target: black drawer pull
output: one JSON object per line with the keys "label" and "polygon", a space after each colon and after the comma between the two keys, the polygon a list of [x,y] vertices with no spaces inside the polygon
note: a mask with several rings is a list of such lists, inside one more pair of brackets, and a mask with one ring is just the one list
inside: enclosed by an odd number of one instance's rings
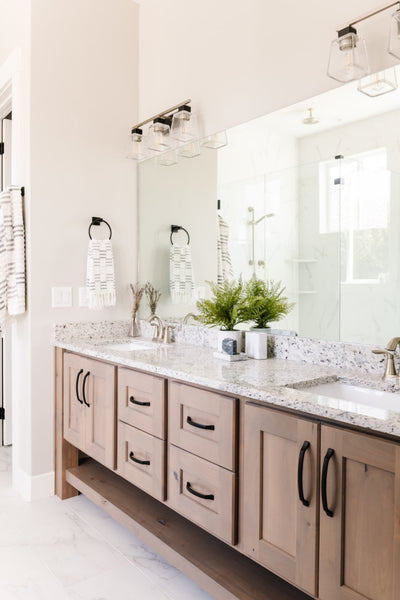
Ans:
{"label": "black drawer pull", "polygon": [[83,393],[83,400],[84,404],[88,407],[90,407],[90,404],[87,402],[86,397],[85,391],[86,383],[87,379],[90,374],[89,370],[85,375],[83,381],[82,391]]}
{"label": "black drawer pull", "polygon": [[150,461],[148,460],[141,460],[135,457],[133,452],[131,451],[129,454],[129,458],[134,462],[143,465],[150,465]]}
{"label": "black drawer pull", "polygon": [[212,494],[203,494],[199,492],[198,492],[192,488],[190,482],[187,482],[186,487],[187,491],[193,495],[200,498],[208,500],[214,500],[214,495]]}
{"label": "black drawer pull", "polygon": [[307,507],[311,504],[309,501],[305,499],[304,495],[303,484],[303,475],[304,459],[306,451],[310,448],[310,442],[305,440],[300,450],[298,464],[298,492],[299,498],[303,505]]}
{"label": "black drawer pull", "polygon": [[137,400],[132,396],[131,395],[129,399],[130,403],[141,406],[150,406],[150,402],[148,401],[142,402]]}
{"label": "black drawer pull", "polygon": [[327,452],[324,458],[322,471],[321,492],[322,501],[323,509],[328,517],[333,517],[334,514],[332,510],[329,509],[327,499],[327,477],[329,462],[334,454],[334,450],[332,448],[328,448]]}
{"label": "black drawer pull", "polygon": [[213,425],[204,425],[196,422],[192,420],[192,419],[189,415],[187,418],[187,423],[192,426],[198,428],[206,430],[215,430],[215,426]]}
{"label": "black drawer pull", "polygon": [[83,369],[81,369],[78,373],[76,379],[76,396],[78,401],[82,404],[83,404],[83,402],[80,398],[79,395],[79,391],[78,387],[79,385],[79,381],[80,377],[83,372]]}

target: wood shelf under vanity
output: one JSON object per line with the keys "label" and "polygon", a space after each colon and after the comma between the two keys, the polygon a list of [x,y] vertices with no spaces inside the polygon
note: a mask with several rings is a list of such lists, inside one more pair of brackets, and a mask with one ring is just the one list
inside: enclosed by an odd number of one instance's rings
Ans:
{"label": "wood shelf under vanity", "polygon": [[309,596],[292,586],[216,538],[103,466],[91,459],[86,459],[78,466],[66,470],[66,480],[74,488],[83,494],[138,537],[169,562],[184,573],[211,595],[228,600],[309,600]]}

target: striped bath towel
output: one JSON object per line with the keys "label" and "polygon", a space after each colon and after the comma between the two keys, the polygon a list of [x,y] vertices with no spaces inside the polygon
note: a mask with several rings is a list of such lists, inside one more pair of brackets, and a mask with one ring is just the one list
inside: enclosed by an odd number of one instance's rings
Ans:
{"label": "striped bath towel", "polygon": [[189,244],[182,247],[174,245],[170,245],[170,290],[172,302],[174,304],[192,304],[194,301],[194,290],[195,286],[194,281],[192,265],[191,250]]}
{"label": "striped bath towel", "polygon": [[219,213],[217,216],[217,283],[220,284],[227,280],[228,281],[233,280],[233,272],[228,242],[229,242],[229,226]]}
{"label": "striped bath towel", "polygon": [[23,199],[20,186],[9,186],[5,193],[1,194],[0,199],[0,209],[3,213],[5,232],[8,268],[7,285],[7,306],[9,315],[13,316],[21,314],[25,312],[26,285],[25,276],[25,238],[23,212]]}
{"label": "striped bath towel", "polygon": [[112,306],[116,304],[116,298],[113,255],[111,241],[109,240],[93,240],[89,241],[87,261],[87,278],[86,282],[88,301],[88,305],[90,309],[102,309],[103,307]]}

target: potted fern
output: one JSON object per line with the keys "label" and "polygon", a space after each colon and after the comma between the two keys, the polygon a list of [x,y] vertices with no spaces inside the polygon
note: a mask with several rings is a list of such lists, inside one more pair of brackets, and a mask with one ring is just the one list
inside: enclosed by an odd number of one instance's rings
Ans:
{"label": "potted fern", "polygon": [[271,280],[267,281],[253,277],[245,284],[244,295],[244,308],[243,313],[245,321],[251,321],[255,322],[254,330],[261,330],[269,329],[269,323],[279,321],[293,309],[295,303],[290,303],[284,294],[285,288],[280,281],[276,282]]}
{"label": "potted fern", "polygon": [[[219,284],[212,282],[207,282],[211,289],[212,295],[211,299],[202,299],[197,302],[198,320],[203,324],[209,326],[218,326],[220,329],[218,337],[218,351],[229,353],[227,349],[233,345],[232,342],[236,343],[236,353],[241,352],[242,333],[244,332],[234,329],[240,324],[247,320],[245,313],[244,286],[241,277],[238,281],[225,281]],[[225,340],[233,340],[227,344]]]}
{"label": "potted fern", "polygon": [[285,290],[280,281],[276,282],[271,280],[267,281],[254,277],[246,283],[244,293],[244,317],[246,321],[251,321],[255,323],[255,327],[252,327],[250,332],[246,332],[246,351],[249,356],[254,358],[263,359],[267,358],[267,333],[270,328],[269,323],[278,321],[288,314],[294,308],[294,303],[290,303],[287,297],[283,295]]}

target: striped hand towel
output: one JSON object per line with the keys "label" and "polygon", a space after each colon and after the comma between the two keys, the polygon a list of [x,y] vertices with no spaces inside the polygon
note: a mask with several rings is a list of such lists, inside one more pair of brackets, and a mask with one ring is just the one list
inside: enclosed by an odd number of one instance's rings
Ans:
{"label": "striped hand towel", "polygon": [[103,307],[112,306],[116,304],[116,298],[113,255],[111,241],[109,240],[97,240],[91,239],[89,243],[87,261],[87,279],[86,283],[88,300],[88,305],[90,309],[102,309]]}
{"label": "striped hand towel", "polygon": [[233,280],[233,272],[230,254],[229,251],[229,226],[219,213],[217,216],[217,283],[220,284],[227,280],[228,281]]}
{"label": "striped hand towel", "polygon": [[189,245],[181,247],[174,245],[170,245],[170,290],[172,302],[174,304],[192,304],[194,301],[194,290],[195,286],[194,281],[192,265],[191,250]]}
{"label": "striped hand towel", "polygon": [[26,283],[25,278],[25,237],[23,213],[23,199],[20,186],[9,186],[4,194],[0,194],[0,209],[3,213],[7,254],[8,269],[7,284],[7,306],[9,315],[13,316],[21,314],[25,312]]}
{"label": "striped hand towel", "polygon": [[3,215],[0,209],[0,336],[2,336],[5,328],[9,321],[9,317],[7,309],[7,277],[8,269],[6,243],[6,238]]}

